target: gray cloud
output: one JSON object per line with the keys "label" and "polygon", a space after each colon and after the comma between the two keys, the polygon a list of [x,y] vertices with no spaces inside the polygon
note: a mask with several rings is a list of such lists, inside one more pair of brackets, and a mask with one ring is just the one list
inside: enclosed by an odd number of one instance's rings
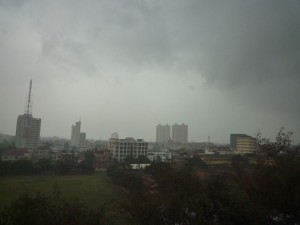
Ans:
{"label": "gray cloud", "polygon": [[[36,92],[35,109],[44,119],[42,135],[56,135],[53,120],[61,118],[59,135],[68,136],[70,124],[81,114],[87,119],[87,128],[93,137],[106,137],[111,132],[116,131],[121,123],[123,133],[140,134],[149,139],[154,137],[154,128],[157,123],[187,122],[191,125],[191,139],[199,140],[214,132],[219,141],[227,141],[228,132],[252,132],[265,127],[268,134],[284,125],[300,134],[299,114],[300,110],[297,98],[300,82],[300,2],[295,0],[240,1],[236,0],[220,1],[176,0],[168,1],[148,0],[138,1],[126,0],[110,1],[104,0],[76,1],[41,1],[26,0],[22,1],[0,1],[0,84],[2,92],[9,92],[15,99],[14,114],[9,113],[9,109],[2,110],[2,119],[7,117],[3,131],[14,133],[13,125],[18,113],[17,105],[24,105],[22,92],[26,89],[29,78],[33,75]],[[240,114],[247,123],[236,124],[236,119]],[[99,131],[93,121],[97,120],[104,127]],[[8,101],[2,96],[0,100],[2,104]],[[153,118],[144,118],[150,111]],[[51,109],[50,103],[55,105],[55,110]],[[12,87],[18,95],[11,93]],[[67,110],[59,111],[67,105]],[[124,107],[119,111],[119,106]]]}

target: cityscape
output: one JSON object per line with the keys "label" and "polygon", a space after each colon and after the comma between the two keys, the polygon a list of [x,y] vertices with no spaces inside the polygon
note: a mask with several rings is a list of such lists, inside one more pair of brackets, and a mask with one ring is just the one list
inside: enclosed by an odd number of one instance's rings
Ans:
{"label": "cityscape", "polygon": [[[218,155],[228,155],[228,160],[234,155],[254,154],[258,150],[255,137],[252,137],[246,134],[230,134],[230,145],[217,145],[210,142],[210,136],[206,142],[188,142],[188,125],[175,123],[171,126],[167,124],[163,125],[159,124],[156,127],[156,141],[151,143],[147,142],[142,139],[131,137],[120,139],[117,132],[112,133],[110,139],[106,141],[90,141],[86,139],[86,133],[81,131],[81,120],[77,121],[74,125],[71,125],[70,140],[61,139],[60,145],[54,144],[53,140],[44,138],[43,142],[52,145],[45,150],[40,137],[41,125],[41,118],[35,118],[32,114],[32,80],[30,80],[28,94],[23,115],[19,115],[17,119],[16,134],[14,139],[15,147],[2,152],[1,159],[6,160],[31,159],[35,160],[43,158],[60,159],[64,157],[72,158],[74,152],[80,152],[89,150],[93,150],[95,154],[99,155],[103,154],[103,157],[97,157],[103,159],[103,162],[93,162],[101,169],[106,169],[111,165],[113,161],[124,162],[131,157],[135,159],[144,157],[153,162],[157,160],[168,161],[172,161],[172,157],[176,158],[176,150],[189,151],[192,157],[196,151],[198,155],[202,155],[204,161],[206,155],[215,155],[215,161],[218,162]],[[66,149],[66,146],[71,147]]]}
{"label": "cityscape", "polygon": [[300,0],[233,0],[227,1],[183,0],[93,0],[89,1],[59,0],[44,1],[24,0],[0,1],[0,225],[242,225],[300,225],[300,106],[298,98],[300,86]]}

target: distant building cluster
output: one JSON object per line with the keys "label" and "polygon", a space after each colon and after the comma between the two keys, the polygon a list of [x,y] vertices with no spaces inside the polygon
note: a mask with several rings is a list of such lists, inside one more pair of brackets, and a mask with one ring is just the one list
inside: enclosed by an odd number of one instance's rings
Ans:
{"label": "distant building cluster", "polygon": [[[188,125],[186,125],[183,123],[180,125],[176,123],[172,125],[172,130],[171,132],[171,127],[167,124],[166,125],[162,125],[160,124],[156,126],[156,142],[159,143],[166,143],[170,142],[184,144],[188,143]],[[171,139],[171,134],[172,132],[172,137]]]}
{"label": "distant building cluster", "polygon": [[[255,153],[257,149],[256,139],[246,134],[230,134],[230,146],[226,145],[220,146],[210,143],[210,136],[207,142],[194,142],[188,143],[188,125],[183,124],[163,125],[160,124],[156,126],[156,143],[149,143],[141,139],[137,139],[130,137],[121,140],[118,133],[114,132],[108,142],[106,141],[90,142],[86,140],[86,133],[81,131],[81,120],[77,121],[71,128],[71,141],[65,140],[56,147],[49,145],[44,146],[40,145],[40,141],[41,119],[32,117],[31,106],[31,97],[32,81],[30,80],[29,92],[24,114],[18,116],[16,129],[15,142],[16,148],[7,149],[2,152],[1,159],[4,161],[12,161],[22,159],[26,159],[36,161],[40,159],[63,160],[76,160],[80,161],[84,160],[82,151],[90,150],[94,153],[93,165],[95,170],[99,171],[107,169],[113,162],[124,162],[127,160],[132,161],[132,168],[137,169],[141,169],[153,162],[170,162],[174,160],[183,160],[190,157],[199,157],[207,163],[228,163],[234,154],[246,155]],[[12,137],[1,134],[0,139],[8,139]],[[50,143],[55,143],[56,139],[53,139]],[[143,161],[147,163],[139,163]]]}

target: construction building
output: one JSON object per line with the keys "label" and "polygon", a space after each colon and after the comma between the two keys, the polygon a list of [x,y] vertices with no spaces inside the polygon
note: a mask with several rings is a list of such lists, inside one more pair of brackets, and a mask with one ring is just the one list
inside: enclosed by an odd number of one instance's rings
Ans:
{"label": "construction building", "polygon": [[18,116],[16,129],[15,144],[17,148],[35,149],[38,147],[40,138],[41,120],[40,118],[34,118],[32,115],[31,93],[32,87],[32,80],[30,80],[30,82],[29,91],[24,114]]}

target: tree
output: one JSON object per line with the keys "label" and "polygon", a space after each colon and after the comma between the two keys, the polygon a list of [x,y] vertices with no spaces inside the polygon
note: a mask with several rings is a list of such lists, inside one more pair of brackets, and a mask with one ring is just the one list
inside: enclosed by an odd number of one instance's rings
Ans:
{"label": "tree", "polygon": [[94,170],[94,163],[95,155],[93,151],[92,150],[88,150],[84,152],[84,163],[85,167],[88,172],[93,172]]}
{"label": "tree", "polygon": [[273,143],[271,141],[258,135],[258,141],[260,148],[260,154],[257,156],[258,162],[249,183],[251,193],[258,203],[264,207],[270,219],[277,218],[277,224],[295,224],[300,221],[300,157],[299,152],[294,150],[291,144],[292,142],[292,132],[286,132],[283,127],[279,131]]}
{"label": "tree", "polygon": [[38,172],[42,172],[51,170],[55,169],[53,167],[52,160],[48,158],[42,158],[38,160],[35,164],[35,166]]}
{"label": "tree", "polygon": [[63,160],[58,160],[55,165],[56,167],[56,171],[58,174],[67,175],[65,174],[70,174],[71,172],[74,167],[74,162],[72,160],[66,159],[61,159]]}
{"label": "tree", "polygon": [[273,159],[277,156],[281,154],[288,154],[292,152],[293,150],[291,143],[292,143],[292,138],[293,132],[289,131],[285,131],[285,127],[281,127],[275,138],[274,142],[271,141],[267,138],[262,137],[262,134],[259,132],[256,137],[257,143],[259,148],[260,158],[262,155],[268,157],[269,159]]}
{"label": "tree", "polygon": [[104,224],[103,220],[103,216],[100,211],[95,211],[87,209],[87,207],[78,200],[70,200],[66,201],[61,198],[59,192],[55,191],[51,197],[47,196],[40,193],[36,193],[35,195],[23,194],[8,207],[2,210],[0,214],[0,224],[13,225],[41,225],[39,224],[48,225],[63,225],[67,224],[78,225],[97,225]]}
{"label": "tree", "polygon": [[198,157],[194,157],[192,158],[188,158],[186,161],[186,167],[187,167],[192,170],[205,169],[207,168],[207,164],[200,158]]}

